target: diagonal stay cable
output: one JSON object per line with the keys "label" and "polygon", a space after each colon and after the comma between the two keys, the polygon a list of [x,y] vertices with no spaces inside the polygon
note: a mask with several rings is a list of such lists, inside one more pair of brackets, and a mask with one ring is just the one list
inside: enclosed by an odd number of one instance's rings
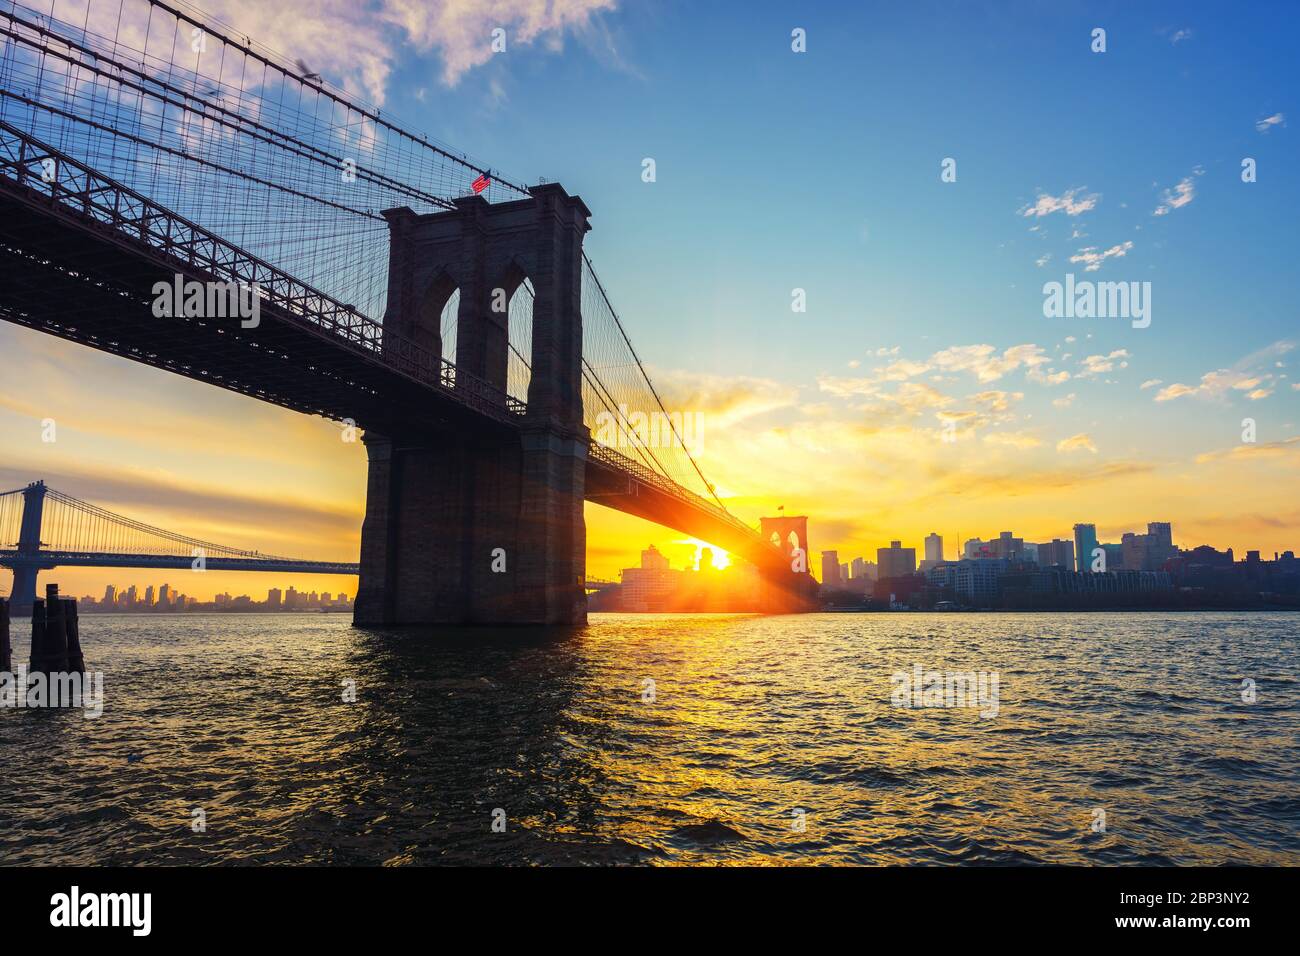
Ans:
{"label": "diagonal stay cable", "polygon": [[638,368],[657,404],[667,420],[674,435],[697,474],[719,507],[726,510],[714,487],[706,478],[678,432],[642,364],[595,270],[588,255],[583,251],[583,258],[592,278],[636,363]]}

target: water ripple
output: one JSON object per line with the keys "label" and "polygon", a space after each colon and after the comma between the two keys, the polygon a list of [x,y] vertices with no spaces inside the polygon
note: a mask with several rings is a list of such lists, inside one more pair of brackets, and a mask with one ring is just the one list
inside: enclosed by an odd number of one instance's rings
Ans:
{"label": "water ripple", "polygon": [[[589,627],[559,631],[360,631],[337,616],[90,617],[82,625],[88,660],[107,675],[104,715],[0,710],[0,747],[8,770],[0,810],[0,863],[144,864],[279,863],[403,865],[462,863],[509,864],[1300,864],[1300,680],[1293,614],[1041,615],[594,616]],[[916,665],[926,670],[997,672],[1000,694],[996,716],[975,709],[893,706],[891,675]],[[1242,702],[1242,678],[1255,680],[1257,699]]]}

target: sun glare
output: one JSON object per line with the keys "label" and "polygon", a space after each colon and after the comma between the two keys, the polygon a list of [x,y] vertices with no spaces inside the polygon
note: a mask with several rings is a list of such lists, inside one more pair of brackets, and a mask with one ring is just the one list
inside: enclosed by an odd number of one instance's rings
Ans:
{"label": "sun glare", "polygon": [[716,570],[723,570],[731,565],[731,557],[729,553],[714,545],[695,538],[689,538],[681,540],[681,544],[693,546],[695,550],[693,561],[694,566],[698,568],[703,557],[703,549],[708,549],[712,555],[711,566]]}

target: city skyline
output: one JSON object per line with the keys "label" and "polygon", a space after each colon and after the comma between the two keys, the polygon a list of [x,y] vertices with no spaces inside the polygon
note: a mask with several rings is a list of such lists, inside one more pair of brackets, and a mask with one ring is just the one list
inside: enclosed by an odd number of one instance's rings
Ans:
{"label": "city skyline", "polygon": [[[1300,563],[1291,549],[1269,557],[1252,548],[1239,561],[1231,548],[1222,552],[1205,543],[1184,548],[1175,542],[1170,522],[1150,521],[1145,532],[1124,532],[1119,542],[1098,541],[1093,524],[1075,523],[1075,540],[1029,541],[1005,529],[990,539],[966,538],[951,561],[942,557],[943,537],[933,532],[925,537],[925,556],[918,566],[916,550],[896,540],[877,550],[875,562],[856,557],[841,562],[837,549],[821,549],[820,575],[811,575],[813,601],[826,610],[1129,610],[1292,609],[1300,606]],[[600,582],[591,599],[591,610],[639,613],[720,611],[763,612],[766,592],[754,568],[746,563],[718,569],[701,554],[694,567],[675,568],[652,543],[640,552],[640,563],[619,571],[619,582]],[[806,517],[794,519],[806,533]],[[1076,541],[1083,547],[1076,559]]]}
{"label": "city skyline", "polygon": [[[901,539],[891,539],[888,545],[876,549],[877,559],[884,552],[895,550],[912,553],[912,570],[900,573],[923,571],[926,563],[954,563],[974,557],[999,556],[996,545],[1000,539],[1027,545],[1030,551],[1016,550],[1015,558],[1029,557],[1042,564],[1043,547],[1070,545],[1069,549],[1050,552],[1046,564],[1065,566],[1072,570],[1089,571],[1078,559],[1079,552],[1075,547],[1078,528],[1095,528],[1091,523],[1079,523],[1074,526],[1076,536],[1069,539],[1054,537],[1048,541],[1034,542],[1027,536],[1015,536],[1014,531],[1003,530],[991,539],[967,538],[954,543],[954,557],[930,558],[928,551],[924,560],[916,560],[917,548],[906,546]],[[1274,560],[1296,552],[1297,548],[1284,548],[1269,554],[1257,548],[1236,549],[1230,546],[1221,548],[1212,542],[1180,545],[1172,540],[1172,522],[1148,521],[1144,532],[1125,530],[1117,534],[1119,541],[1107,542],[1095,535],[1094,544],[1117,550],[1113,553],[1122,556],[1124,539],[1141,538],[1163,533],[1166,551],[1152,558],[1153,563],[1161,564],[1169,558],[1207,548],[1233,557],[1235,561],[1244,563],[1249,555],[1259,555],[1262,560]],[[840,548],[819,548],[815,542],[815,523],[809,522],[809,533],[813,553],[821,556],[820,571],[815,560],[809,566],[820,583],[825,581],[827,562],[834,560],[833,567],[838,568],[841,582],[859,577],[858,573],[843,574],[844,569],[874,569],[873,577],[888,577],[893,575],[880,573],[881,563],[862,556],[851,556]],[[685,546],[696,548],[693,556],[682,561],[683,570],[701,570],[704,566],[702,553],[713,549],[700,542],[680,542]],[[948,537],[931,531],[924,540],[927,549],[934,540],[937,547],[947,549]],[[674,562],[651,541],[640,551],[643,561],[647,551],[662,556],[669,567]],[[994,548],[981,554],[970,555],[970,546],[977,543],[993,544]],[[1121,556],[1113,560],[1107,558],[1107,565],[1129,570]],[[736,565],[713,562],[708,566],[713,570],[724,571]],[[1067,554],[1071,557],[1069,561],[1055,559]],[[841,552],[849,559],[842,561]]]}
{"label": "city skyline", "polygon": [[[337,584],[332,589],[313,584],[316,579],[327,582],[350,581],[350,590],[337,590],[339,594],[356,594],[356,576],[196,570],[181,573],[187,581],[194,576],[203,576],[187,587],[186,596],[199,603],[209,604],[234,590],[246,597],[259,590],[276,590],[275,585],[260,582],[292,581],[278,590],[302,593],[336,593]],[[1099,526],[1093,522],[1075,522],[1065,540],[1054,533],[1049,537],[1022,534],[1014,540],[1032,542],[1034,548],[1059,542],[1072,544],[1075,562],[1083,551],[1079,546],[1080,528],[1092,528],[1092,545],[1105,544],[1109,555],[1118,555],[1125,539],[1139,534],[1138,527],[1163,526],[1167,532],[1172,522],[1148,522],[1130,527]],[[968,556],[969,544],[985,541],[978,537],[952,536],[933,530],[919,536],[924,549],[906,546],[907,538],[892,538],[864,554],[879,554],[897,546],[912,553],[913,570],[921,569],[932,561],[930,548],[940,548],[940,562],[954,562]],[[711,569],[724,570],[735,565],[727,551],[697,539],[670,538],[650,541],[646,546],[660,551],[671,562],[688,569],[699,569],[705,554],[709,555]],[[59,584],[64,594],[86,596],[118,585],[112,578],[121,569],[61,567],[43,573],[45,581]],[[817,521],[813,517],[808,524],[812,555],[822,555],[822,562],[810,561],[810,569],[817,569],[816,580],[823,581],[826,556],[844,554],[847,560],[836,559],[836,566],[845,570],[864,561],[864,555],[852,556],[852,547],[823,548],[817,539]],[[169,585],[179,572],[139,570],[133,583],[142,595]],[[602,565],[602,573],[592,572],[589,548],[589,580],[611,579],[624,569],[625,553],[611,546]],[[1238,555],[1257,552],[1267,560],[1270,552],[1258,547],[1238,547],[1203,541],[1182,550],[1203,546]],[[9,594],[12,577],[6,569],[0,572],[0,594]],[[632,524],[650,528],[652,536],[663,529],[620,514]],[[1296,546],[1277,548],[1271,552],[1274,557],[1297,550]],[[839,584],[859,575],[839,573]],[[878,562],[866,561],[878,572]],[[1107,557],[1111,565],[1115,566],[1116,557]],[[997,533],[1004,536],[1014,533],[1003,530]]]}
{"label": "city skyline", "polygon": [[[156,589],[152,584],[142,588],[133,583],[124,587],[113,584],[106,585],[102,595],[85,594],[75,597],[81,607],[100,611],[111,610],[125,612],[155,611],[159,612],[196,610],[211,607],[218,610],[259,609],[275,611],[310,610],[326,608],[340,610],[351,609],[352,603],[348,592],[303,592],[291,586],[284,588],[269,588],[265,599],[259,602],[248,593],[233,595],[228,591],[216,593],[211,599],[201,599],[165,584]],[[72,593],[64,592],[64,597],[74,597]]]}

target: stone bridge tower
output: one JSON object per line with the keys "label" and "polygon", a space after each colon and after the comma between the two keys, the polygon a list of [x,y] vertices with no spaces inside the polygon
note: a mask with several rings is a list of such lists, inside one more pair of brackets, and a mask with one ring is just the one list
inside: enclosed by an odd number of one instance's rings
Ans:
{"label": "stone bridge tower", "polygon": [[555,183],[531,188],[531,198],[494,205],[477,196],[456,200],[456,209],[419,216],[407,207],[385,211],[390,231],[389,295],[384,325],[431,356],[443,357],[440,316],[456,290],[460,293],[456,327],[456,380],[446,374],[443,387],[473,390],[487,400],[505,405],[509,342],[507,303],[527,278],[535,293],[526,412],[518,417],[518,427],[498,426],[478,416],[461,421],[431,421],[419,434],[366,435],[369,474],[355,621],[358,625],[451,624],[575,624],[586,620],[584,490],[589,434],[582,421],[582,244],[591,216],[584,202]]}

